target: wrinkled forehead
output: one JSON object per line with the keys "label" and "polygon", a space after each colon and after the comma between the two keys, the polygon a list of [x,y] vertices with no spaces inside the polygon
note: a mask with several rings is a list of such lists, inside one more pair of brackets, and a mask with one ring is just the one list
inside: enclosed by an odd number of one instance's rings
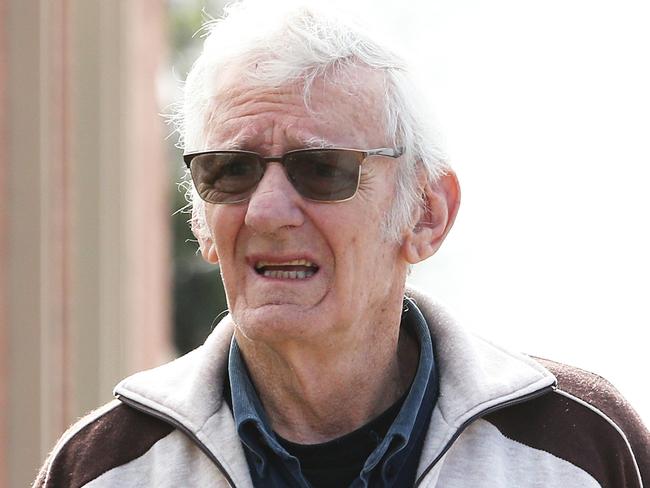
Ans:
{"label": "wrinkled forehead", "polygon": [[[367,139],[370,134],[375,141],[366,140],[363,144],[379,147],[388,144],[386,133],[386,91],[384,74],[366,67],[348,66],[342,69],[330,69],[317,73],[311,73],[278,85],[258,80],[247,71],[236,67],[230,67],[220,71],[203,115],[200,130],[192,144],[196,149],[209,149],[216,145],[220,147],[230,146],[234,148],[241,146],[242,142],[258,135],[260,127],[253,124],[234,124],[234,120],[249,117],[264,121],[264,115],[282,113],[294,122],[287,134],[296,147],[324,146],[348,143],[349,147],[358,147],[355,141]],[[328,138],[337,132],[344,133],[346,141],[333,141]],[[237,129],[228,131],[231,126]]]}

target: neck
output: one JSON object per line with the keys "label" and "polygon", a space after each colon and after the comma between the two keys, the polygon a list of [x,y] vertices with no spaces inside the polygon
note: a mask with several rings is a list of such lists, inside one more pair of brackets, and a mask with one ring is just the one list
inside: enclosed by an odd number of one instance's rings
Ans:
{"label": "neck", "polygon": [[350,338],[330,338],[327,344],[315,346],[294,343],[264,344],[254,343],[236,331],[235,335],[239,346],[272,427],[281,437],[294,442],[308,444],[320,443],[339,437],[360,427],[387,409],[406,392],[414,376],[418,361],[418,343],[408,334],[400,330],[401,302],[397,312],[382,324],[372,324],[373,336],[357,340]]}

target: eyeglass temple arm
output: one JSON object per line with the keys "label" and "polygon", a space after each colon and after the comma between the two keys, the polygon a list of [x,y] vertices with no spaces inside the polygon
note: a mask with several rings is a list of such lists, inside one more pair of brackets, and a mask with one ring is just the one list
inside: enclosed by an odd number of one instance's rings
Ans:
{"label": "eyeglass temple arm", "polygon": [[401,156],[405,150],[402,146],[397,148],[380,148],[366,151],[367,156],[375,156],[373,155],[386,156],[396,158]]}

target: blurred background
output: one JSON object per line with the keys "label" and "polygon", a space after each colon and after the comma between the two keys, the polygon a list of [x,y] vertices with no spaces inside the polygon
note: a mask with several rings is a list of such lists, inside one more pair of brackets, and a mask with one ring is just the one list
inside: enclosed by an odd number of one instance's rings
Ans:
{"label": "blurred background", "polygon": [[[113,385],[127,374],[165,362],[203,342],[216,316],[226,308],[217,270],[202,263],[188,227],[184,196],[177,186],[184,170],[175,136],[163,117],[178,99],[180,85],[201,47],[200,25],[221,12],[222,3],[216,0],[0,0],[0,487],[28,486],[49,449],[72,420],[110,399]],[[650,173],[650,64],[647,57],[650,17],[647,2],[631,0],[443,0],[343,2],[389,36],[413,62],[463,189],[463,202],[455,228],[439,253],[412,273],[412,282],[438,295],[466,325],[480,334],[514,349],[584,367],[609,378],[650,422],[647,349],[650,320],[650,193],[647,189]]]}

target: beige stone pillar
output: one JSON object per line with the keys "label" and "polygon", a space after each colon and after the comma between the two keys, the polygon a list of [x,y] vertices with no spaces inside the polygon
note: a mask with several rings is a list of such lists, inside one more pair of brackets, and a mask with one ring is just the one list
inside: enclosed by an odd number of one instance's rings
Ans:
{"label": "beige stone pillar", "polygon": [[164,59],[164,0],[0,0],[0,393],[0,486],[29,486],[41,461],[66,426],[80,415],[111,398],[112,385],[125,374],[160,363],[170,356],[169,334],[167,166],[162,142],[163,128],[156,99],[156,79]]}
{"label": "beige stone pillar", "polygon": [[[0,196],[0,486],[8,486],[7,440],[8,434],[8,384],[9,368],[8,355],[9,351],[8,338],[8,316],[7,312],[8,300],[7,275],[6,270],[8,266],[7,235],[7,206],[6,197]],[[8,152],[7,147],[7,123],[6,119],[8,99],[7,94],[7,49],[7,11],[6,0],[0,0],[0,195],[7,195]]]}

